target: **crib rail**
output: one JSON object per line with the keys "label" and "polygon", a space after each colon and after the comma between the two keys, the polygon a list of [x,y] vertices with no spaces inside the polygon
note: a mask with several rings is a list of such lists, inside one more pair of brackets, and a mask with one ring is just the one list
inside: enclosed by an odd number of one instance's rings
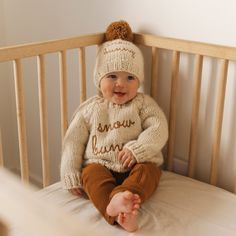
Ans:
{"label": "crib rail", "polygon": [[134,39],[135,43],[148,46],[153,47],[171,50],[172,51],[177,51],[187,53],[191,53],[191,54],[207,56],[217,58],[229,60],[236,60],[236,47],[231,47],[213,44],[204,43],[200,42],[171,38],[163,37],[154,35],[142,34],[136,34]]}
{"label": "crib rail", "polygon": [[94,45],[102,43],[104,39],[104,35],[103,33],[99,33],[97,34],[93,34],[89,35],[70,38],[66,39],[54,40],[45,42],[28,44],[18,45],[20,46],[7,47],[1,48],[0,61],[0,62],[9,61],[40,55],[51,53],[58,52],[70,49],[84,47],[92,45]]}
{"label": "crib rail", "polygon": [[[178,84],[179,64],[180,53],[195,54],[195,66],[194,79],[195,83],[194,85],[192,118],[191,125],[190,143],[189,150],[189,161],[188,176],[194,177],[195,171],[197,144],[198,117],[200,101],[200,93],[202,73],[202,69],[204,61],[204,56],[220,59],[222,62],[220,76],[220,81],[218,86],[218,90],[216,112],[214,126],[214,130],[212,148],[211,168],[210,175],[210,183],[216,186],[217,181],[219,157],[221,137],[222,125],[224,110],[225,93],[227,80],[228,66],[230,60],[236,60],[236,48],[191,41],[167,38],[150,35],[136,35],[135,40],[136,43],[153,47],[154,57],[158,56],[155,48],[167,49],[173,51],[172,64],[172,72],[171,95],[169,121],[169,126],[170,134],[168,146],[167,167],[171,171],[173,168],[174,149],[176,122],[176,105]],[[156,78],[157,72],[156,74],[152,68],[152,73]],[[234,191],[236,194],[236,183],[235,185]],[[153,95],[156,92],[152,91]]]}
{"label": "crib rail", "polygon": [[16,105],[17,113],[18,134],[21,170],[22,181],[29,182],[29,168],[27,150],[26,123],[25,118],[24,95],[23,83],[22,60],[29,57],[37,57],[38,73],[39,108],[41,141],[42,160],[43,180],[43,187],[47,186],[50,182],[49,171],[48,142],[48,130],[47,109],[47,105],[45,87],[45,64],[44,55],[57,52],[59,54],[60,68],[60,86],[61,122],[61,139],[63,139],[68,125],[67,116],[67,85],[66,50],[78,48],[79,52],[80,80],[80,101],[83,102],[86,98],[86,83],[85,60],[85,51],[84,47],[100,44],[103,40],[105,34],[102,33],[96,34],[60,40],[56,40],[47,42],[22,45],[12,47],[8,47],[0,49],[0,62],[7,61],[13,61],[15,84]]}
{"label": "crib rail", "polygon": [[[221,138],[222,124],[224,112],[225,90],[226,90],[228,69],[229,61],[236,61],[236,48],[178,39],[168,38],[158,36],[143,34],[135,34],[134,42],[152,48],[151,88],[151,94],[155,99],[157,95],[157,91],[160,48],[172,52],[171,91],[169,114],[169,138],[167,154],[167,166],[168,170],[173,170],[173,163],[175,147],[177,104],[176,105],[179,79],[180,55],[184,53],[195,55],[194,74],[193,72],[194,84],[192,103],[191,128],[189,146],[189,157],[188,176],[194,177],[195,173],[197,157],[197,143],[201,85],[202,79],[202,71],[206,56],[219,59],[222,63],[218,87],[216,112],[214,124],[214,131],[212,145],[211,170],[210,173],[210,183],[216,185],[217,183],[219,157]],[[16,101],[17,105],[18,128],[22,177],[26,181],[28,181],[28,170],[27,143],[24,113],[24,101],[22,81],[22,73],[21,62],[23,58],[36,56],[38,60],[38,75],[39,93],[42,153],[43,166],[44,186],[49,185],[49,170],[48,145],[47,110],[45,94],[45,68],[44,55],[54,52],[58,52],[60,64],[60,83],[61,105],[61,138],[63,138],[68,125],[67,118],[67,85],[66,50],[78,48],[79,52],[80,78],[80,101],[86,100],[86,74],[85,49],[87,46],[96,45],[102,43],[104,38],[104,34],[100,33],[80,37],[65,39],[33,44],[29,44],[13,47],[9,47],[0,49],[0,62],[9,61],[13,61],[15,74]]]}

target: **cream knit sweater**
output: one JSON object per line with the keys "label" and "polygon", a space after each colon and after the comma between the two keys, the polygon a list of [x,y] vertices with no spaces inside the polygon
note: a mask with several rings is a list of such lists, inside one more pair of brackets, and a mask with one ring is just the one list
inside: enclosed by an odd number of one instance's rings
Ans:
{"label": "cream knit sweater", "polygon": [[139,92],[136,97],[131,101],[122,105],[113,104],[101,97],[95,96],[89,99],[79,106],[65,135],[62,151],[61,172],[61,178],[63,186],[66,189],[81,187],[80,180],[80,175],[82,167],[92,163],[99,163],[116,172],[125,172],[129,169],[124,169],[117,157],[118,152],[124,147],[130,150],[136,159],[137,163],[148,162],[153,162],[160,166],[163,162],[163,157],[161,151],[167,140],[168,136],[168,131],[167,122],[164,114],[155,101],[149,96]]}

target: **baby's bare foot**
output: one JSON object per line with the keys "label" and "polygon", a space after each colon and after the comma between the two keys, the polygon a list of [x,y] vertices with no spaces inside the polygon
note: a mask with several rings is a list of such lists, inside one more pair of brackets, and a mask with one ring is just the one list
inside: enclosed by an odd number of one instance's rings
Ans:
{"label": "baby's bare foot", "polygon": [[117,216],[121,213],[136,214],[137,209],[140,207],[140,203],[141,201],[139,195],[133,193],[129,191],[123,191],[125,192],[120,192],[114,195],[111,200],[106,209],[108,215],[113,216]]}
{"label": "baby's bare foot", "polygon": [[124,213],[120,213],[117,218],[117,223],[127,231],[129,232],[133,232],[137,230],[138,230],[137,217],[137,212],[136,210],[136,214],[130,213],[132,214]]}

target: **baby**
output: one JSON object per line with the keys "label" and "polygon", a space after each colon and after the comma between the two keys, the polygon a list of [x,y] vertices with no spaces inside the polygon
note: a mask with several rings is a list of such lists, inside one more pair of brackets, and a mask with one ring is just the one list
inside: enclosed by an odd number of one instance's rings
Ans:
{"label": "baby", "polygon": [[167,140],[168,136],[167,122],[164,113],[150,96],[137,92],[144,79],[144,63],[143,56],[139,48],[132,42],[133,34],[127,22],[121,21],[110,24],[106,32],[106,42],[99,46],[94,71],[94,82],[100,93],[81,104],[74,116],[65,136],[62,150],[61,173],[61,178],[64,188],[76,195],[80,196],[85,193],[108,223],[113,225],[118,224],[127,231],[132,232],[138,230],[138,210],[143,202],[147,200],[154,192],[158,185],[161,173],[160,166],[163,162],[163,157],[161,151]]}

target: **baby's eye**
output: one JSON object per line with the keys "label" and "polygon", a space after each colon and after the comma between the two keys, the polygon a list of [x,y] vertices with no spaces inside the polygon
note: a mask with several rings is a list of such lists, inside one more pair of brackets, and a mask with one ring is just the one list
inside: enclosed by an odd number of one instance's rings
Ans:
{"label": "baby's eye", "polygon": [[114,74],[110,74],[106,77],[112,79],[116,79],[118,77]]}
{"label": "baby's eye", "polygon": [[135,77],[131,75],[127,77],[129,81],[130,80],[134,80],[135,78]]}

